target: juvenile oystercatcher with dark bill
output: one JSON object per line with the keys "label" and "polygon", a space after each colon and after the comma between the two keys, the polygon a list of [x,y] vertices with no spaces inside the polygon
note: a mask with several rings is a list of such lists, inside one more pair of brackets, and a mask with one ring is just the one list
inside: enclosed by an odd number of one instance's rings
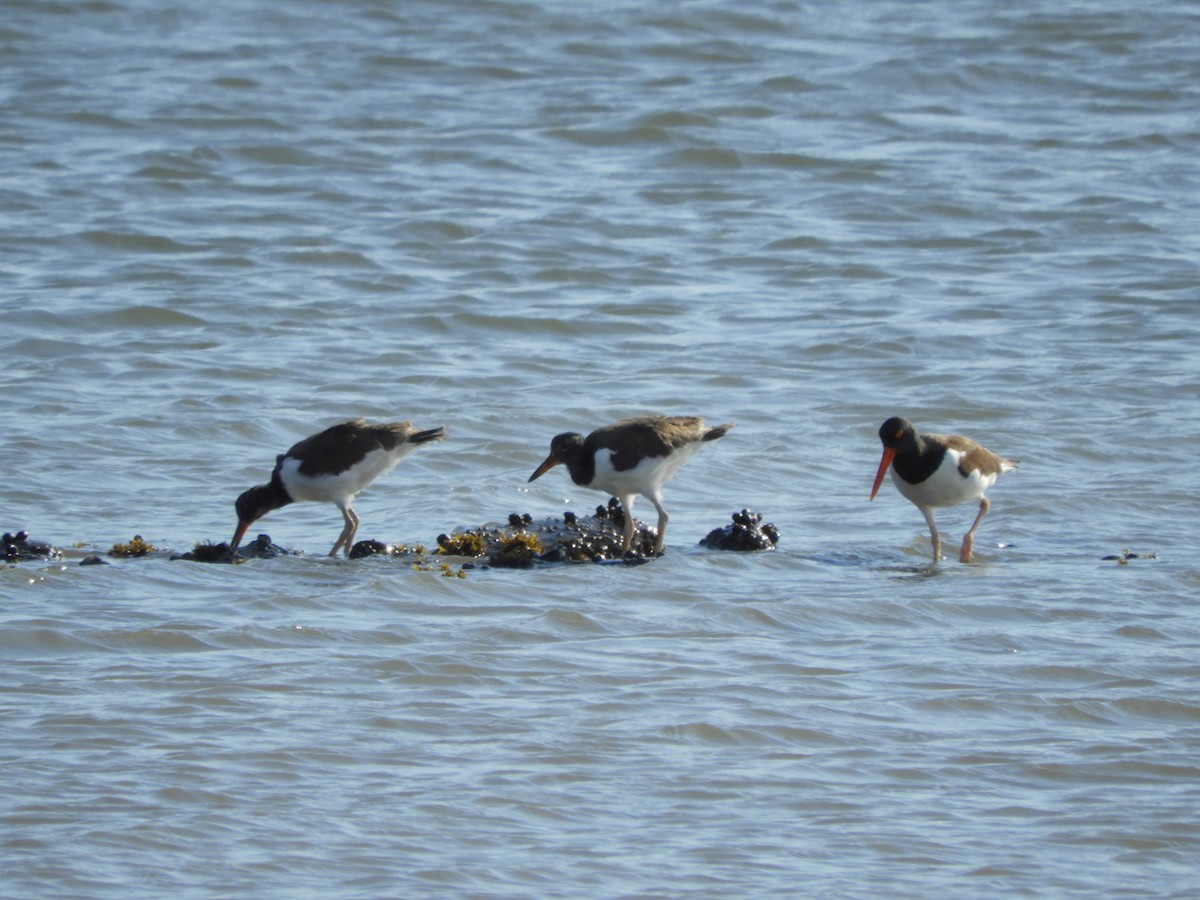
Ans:
{"label": "juvenile oystercatcher with dark bill", "polygon": [[663,505],[662,487],[701,445],[721,438],[734,426],[730,423],[709,428],[699,416],[656,416],[628,418],[595,430],[585,437],[575,432],[562,433],[552,438],[549,455],[528,479],[532,482],[558,463],[565,464],[575,484],[606,492],[618,498],[624,512],[623,552],[630,552],[634,533],[633,503],[638,494],[647,498],[658,511],[656,552],[662,552],[669,517]]}
{"label": "juvenile oystercatcher with dark bill", "polygon": [[901,494],[920,509],[929,527],[935,564],[940,560],[940,538],[934,519],[934,508],[955,505],[979,498],[979,514],[963,539],[959,559],[964,563],[972,561],[974,534],[991,505],[985,494],[996,482],[1000,475],[1016,468],[1017,462],[999,456],[969,438],[958,435],[923,434],[904,417],[891,417],[880,426],[879,434],[883,447],[883,454],[870,496],[873,500],[890,465],[893,482]]}
{"label": "juvenile oystercatcher with dark bill", "polygon": [[376,479],[392,469],[400,459],[422,444],[443,439],[445,427],[419,431],[409,422],[369,424],[361,418],[335,425],[297,443],[278,457],[269,482],[246,490],[235,501],[238,524],[231,543],[231,552],[238,548],[249,526],[268,512],[298,501],[330,502],[336,504],[343,516],[344,527],[329,554],[334,558],[342,548],[348,556],[360,520],[352,507],[355,497]]}

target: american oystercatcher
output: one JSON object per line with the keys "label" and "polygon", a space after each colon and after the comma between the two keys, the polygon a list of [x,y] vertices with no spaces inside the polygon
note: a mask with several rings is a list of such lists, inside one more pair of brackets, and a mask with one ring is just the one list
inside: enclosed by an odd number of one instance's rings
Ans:
{"label": "american oystercatcher", "polygon": [[421,444],[442,439],[445,433],[444,426],[419,432],[410,422],[371,424],[360,418],[335,425],[297,443],[278,457],[269,483],[250,488],[241,494],[235,502],[238,524],[231,543],[231,552],[238,548],[248,527],[268,512],[297,501],[333,502],[341,510],[345,527],[328,555],[336,557],[340,548],[349,554],[360,519],[351,507],[355,497],[377,478],[392,469],[399,460]]}
{"label": "american oystercatcher", "polygon": [[734,426],[730,423],[708,428],[702,418],[693,416],[644,416],[626,419],[595,430],[585,438],[579,433],[570,432],[557,435],[551,441],[550,454],[529,478],[530,483],[559,463],[565,464],[575,484],[607,492],[619,499],[625,515],[622,550],[630,551],[634,532],[633,501],[639,493],[654,505],[658,513],[656,552],[662,552],[668,516],[662,502],[661,488],[701,444],[721,438]]}
{"label": "american oystercatcher", "polygon": [[870,496],[873,500],[890,465],[892,472],[892,479],[899,492],[920,509],[930,529],[934,563],[940,560],[940,539],[933,513],[935,507],[951,506],[978,498],[980,502],[978,515],[963,540],[959,561],[966,563],[972,560],[974,533],[990,507],[985,492],[993,486],[1001,474],[1015,469],[1018,462],[1000,457],[971,439],[957,435],[922,434],[904,417],[891,417],[880,427],[879,434],[883,447],[883,454]]}

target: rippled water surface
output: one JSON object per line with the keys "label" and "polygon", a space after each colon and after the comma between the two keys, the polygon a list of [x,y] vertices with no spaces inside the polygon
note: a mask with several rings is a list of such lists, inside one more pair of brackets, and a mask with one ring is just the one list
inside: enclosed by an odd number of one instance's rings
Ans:
{"label": "rippled water surface", "polygon": [[[62,546],[66,559],[0,567],[0,895],[16,897],[1192,896],[1200,891],[1200,568],[1197,557],[1200,336],[1200,14],[1193,3],[857,3],[243,2],[13,2],[0,20],[0,452],[5,460],[0,527]],[[646,565],[476,569],[457,579],[384,559],[349,562],[323,558],[341,526],[335,509],[306,503],[273,513],[261,526],[303,556],[218,567],[153,558],[82,567],[79,560],[139,534],[162,549],[230,538],[235,495],[268,475],[276,453],[320,427],[355,416],[448,425],[449,439],[415,454],[359,498],[360,537],[431,544],[440,531],[600,503],[557,470],[528,485],[552,435],[647,411],[699,414],[737,428],[695,456],[668,488],[668,554]],[[1022,465],[997,485],[969,567],[953,552],[975,509],[940,512],[948,559],[933,568],[922,515],[889,485],[869,504],[880,422],[892,414],[976,438]],[[778,551],[750,556],[701,549],[695,542],[743,506],[760,511],[783,535]]]}

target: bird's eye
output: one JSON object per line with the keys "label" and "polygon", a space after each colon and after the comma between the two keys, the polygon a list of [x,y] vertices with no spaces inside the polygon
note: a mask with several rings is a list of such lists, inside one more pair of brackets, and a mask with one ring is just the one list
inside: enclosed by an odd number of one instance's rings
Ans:
{"label": "bird's eye", "polygon": [[902,428],[895,431],[894,438],[898,440],[904,436],[905,430]]}

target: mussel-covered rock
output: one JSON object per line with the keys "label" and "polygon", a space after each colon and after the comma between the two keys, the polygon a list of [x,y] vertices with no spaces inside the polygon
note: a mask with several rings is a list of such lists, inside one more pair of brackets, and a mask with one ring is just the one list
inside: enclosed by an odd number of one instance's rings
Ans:
{"label": "mussel-covered rock", "polygon": [[13,563],[21,561],[40,560],[57,560],[62,558],[63,554],[57,547],[47,543],[30,540],[27,532],[23,530],[16,533],[3,533],[3,561]]}
{"label": "mussel-covered rock", "polygon": [[779,535],[776,526],[770,523],[763,524],[761,514],[744,509],[732,514],[731,524],[713,530],[700,541],[700,545],[713,549],[736,551],[758,551],[775,549],[779,541]]}
{"label": "mussel-covered rock", "polygon": [[603,562],[616,560],[643,561],[656,555],[656,532],[639,520],[634,519],[634,532],[630,550],[627,554],[622,548],[625,514],[618,500],[612,498],[607,505],[597,507],[593,516],[580,517],[572,511],[565,511],[561,520],[552,519],[544,521],[539,529],[545,549],[539,558],[544,562],[580,561]]}
{"label": "mussel-covered rock", "polygon": [[642,561],[655,555],[655,532],[643,523],[635,521],[634,539],[629,555],[622,551],[623,511],[615,498],[607,505],[598,507],[595,515],[582,516],[568,510],[561,518],[551,517],[536,520],[529,514],[512,513],[507,517],[506,525],[490,525],[438,536],[438,555],[485,558],[485,564],[500,567],[525,567],[538,563],[569,562]]}

